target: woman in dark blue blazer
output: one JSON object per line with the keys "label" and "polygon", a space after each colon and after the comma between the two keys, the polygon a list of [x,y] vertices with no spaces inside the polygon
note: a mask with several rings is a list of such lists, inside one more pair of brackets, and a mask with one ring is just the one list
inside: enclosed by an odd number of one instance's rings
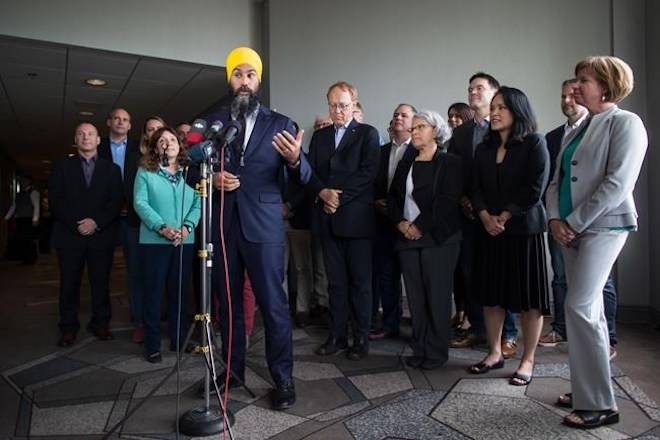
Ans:
{"label": "woman in dark blue blazer", "polygon": [[526,95],[517,89],[502,86],[491,102],[491,131],[475,152],[473,198],[472,203],[482,225],[477,241],[474,283],[484,309],[489,352],[483,360],[469,368],[472,373],[479,374],[504,365],[500,343],[505,310],[521,313],[524,347],[520,364],[510,380],[511,385],[527,385],[532,379],[535,351],[543,324],[542,314],[549,312],[549,299],[546,269],[544,233],[547,223],[545,210],[541,198],[547,183],[549,171],[549,158],[544,137],[536,132],[536,120]]}

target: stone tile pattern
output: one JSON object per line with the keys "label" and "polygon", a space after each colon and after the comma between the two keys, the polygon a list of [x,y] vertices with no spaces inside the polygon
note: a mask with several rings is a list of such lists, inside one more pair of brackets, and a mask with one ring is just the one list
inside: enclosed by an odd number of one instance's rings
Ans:
{"label": "stone tile pattern", "polygon": [[[236,419],[234,429],[235,439],[267,439],[277,435],[277,439],[326,438],[331,432],[336,439],[499,439],[544,438],[617,440],[629,437],[612,427],[586,432],[572,430],[561,425],[562,411],[526,395],[526,387],[511,387],[506,379],[458,374],[456,381],[443,384],[450,392],[439,390],[416,390],[406,368],[400,358],[411,352],[403,341],[374,341],[369,362],[351,363],[342,355],[321,358],[313,355],[313,350],[325,337],[325,332],[312,328],[308,330],[297,329],[294,334],[294,374],[301,395],[323,396],[323,405],[300,398],[294,411],[276,412],[269,409],[266,395],[272,386],[264,358],[262,334],[258,328],[248,355],[247,383],[258,396],[252,399],[241,389],[232,390],[230,407],[234,408]],[[102,348],[92,341],[64,353],[56,354],[5,372],[2,377],[14,387],[27,393],[17,417],[16,435],[96,438],[122,417],[132,400],[143,398],[174,364],[174,356],[166,355],[162,365],[147,364],[140,354],[123,352],[111,359],[100,355],[97,365],[78,361],[91,358]],[[48,407],[41,407],[31,399],[33,390],[60,383],[76,375],[93,374],[94,368],[104,368],[128,377],[113,394],[115,400],[89,401],[89,390],[81,390],[79,400],[55,401]],[[660,440],[660,407],[619,369],[612,367],[616,397],[630,400],[641,409],[655,427],[638,438]],[[122,438],[175,438],[170,416],[155,430],[138,429],[147,421],[133,420],[123,428]],[[182,369],[181,389],[190,404],[199,405],[202,401],[192,398],[205,368],[200,360],[192,358]],[[559,362],[556,354],[544,364],[542,353],[538,358],[534,376],[570,379],[568,364]],[[478,350],[450,350],[450,358],[459,364],[481,360],[485,351]],[[157,393],[156,400],[169,403],[176,389],[173,377]],[[416,370],[415,375],[432,376]]]}

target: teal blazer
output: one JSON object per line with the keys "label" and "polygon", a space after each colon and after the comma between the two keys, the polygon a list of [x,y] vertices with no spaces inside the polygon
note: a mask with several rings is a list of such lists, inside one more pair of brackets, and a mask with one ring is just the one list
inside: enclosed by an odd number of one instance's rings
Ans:
{"label": "teal blazer", "polygon": [[184,244],[194,244],[194,230],[200,218],[201,206],[199,196],[196,191],[186,184],[183,176],[179,176],[176,185],[168,176],[168,172],[162,169],[153,172],[140,167],[137,172],[134,187],[134,208],[141,220],[139,239],[140,244],[170,244],[172,242],[158,233],[159,228],[164,224],[176,228],[180,228],[187,224],[192,232],[186,237]]}

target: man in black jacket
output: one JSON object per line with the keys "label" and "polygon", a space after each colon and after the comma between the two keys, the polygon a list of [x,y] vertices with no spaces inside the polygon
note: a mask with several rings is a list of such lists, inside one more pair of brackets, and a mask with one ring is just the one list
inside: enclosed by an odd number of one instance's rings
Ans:
{"label": "man in black jacket", "polygon": [[346,329],[349,315],[352,319],[353,344],[348,353],[348,359],[358,360],[368,355],[368,335],[370,324],[372,293],[372,261],[371,238],[373,231],[373,185],[377,171],[379,156],[379,138],[377,130],[371,126],[359,123],[353,119],[353,107],[357,99],[357,90],[347,82],[337,82],[328,89],[327,97],[332,125],[315,132],[310,143],[309,160],[314,173],[308,184],[311,191],[317,196],[313,216],[313,231],[320,235],[328,278],[328,288],[330,304],[329,336],[326,342],[315,351],[319,355],[330,355],[347,347]]}
{"label": "man in black jacket", "polygon": [[49,205],[53,220],[53,245],[57,252],[60,272],[59,323],[61,334],[58,345],[65,347],[73,344],[80,326],[78,317],[81,277],[86,264],[92,296],[92,317],[87,327],[100,341],[114,338],[109,329],[111,314],[109,291],[109,278],[112,265],[114,248],[118,230],[118,218],[122,200],[122,186],[120,168],[111,162],[99,157],[97,149],[100,139],[96,127],[89,123],[80,123],[75,132],[76,154],[57,163],[49,179]]}
{"label": "man in black jacket", "polygon": [[142,343],[144,338],[143,319],[143,296],[140,267],[140,260],[138,248],[140,220],[133,207],[133,190],[138,161],[140,156],[137,142],[128,139],[128,133],[131,127],[131,116],[127,111],[121,108],[111,110],[106,122],[109,132],[108,136],[102,139],[98,149],[99,157],[114,162],[121,170],[123,185],[123,205],[120,213],[119,230],[119,237],[123,250],[127,272],[128,296],[132,322],[134,326],[131,338],[134,343]]}
{"label": "man in black jacket", "polygon": [[377,176],[375,182],[376,233],[374,241],[373,264],[373,289],[372,320],[376,319],[379,306],[383,305],[382,324],[370,332],[369,339],[373,340],[398,337],[401,313],[401,270],[399,262],[399,258],[394,249],[394,245],[397,234],[396,229],[387,215],[387,196],[399,161],[407,154],[416,154],[410,142],[410,131],[416,110],[412,105],[403,103],[397,106],[394,111],[391,124],[391,142],[387,143],[380,147],[380,157]]}

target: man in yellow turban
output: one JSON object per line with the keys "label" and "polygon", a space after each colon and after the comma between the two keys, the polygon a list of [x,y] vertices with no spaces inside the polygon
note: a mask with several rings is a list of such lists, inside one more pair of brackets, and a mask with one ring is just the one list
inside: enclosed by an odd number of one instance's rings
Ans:
{"label": "man in yellow turban", "polygon": [[[253,49],[241,46],[230,52],[225,61],[231,96],[229,107],[205,116],[209,122],[219,120],[225,125],[237,123],[240,127],[237,137],[224,149],[225,170],[214,174],[214,188],[225,193],[224,226],[228,275],[230,280],[232,323],[232,355],[230,367],[239,379],[245,380],[245,334],[242,290],[246,269],[264,320],[267,364],[276,387],[271,394],[273,408],[283,410],[292,406],[296,399],[292,373],[293,362],[292,329],[287,298],[283,289],[285,248],[284,243],[284,224],[282,216],[282,189],[278,181],[283,169],[289,178],[306,185],[313,174],[304,154],[301,153],[302,131],[297,131],[292,120],[271,110],[259,102],[259,90],[263,69],[260,57]],[[225,283],[223,257],[216,251],[213,277],[214,292],[218,297],[221,311],[220,320],[224,354],[227,355],[229,327],[228,304]],[[219,214],[216,209],[212,223],[212,240],[219,243]],[[223,374],[219,380],[219,385],[224,385],[225,379]],[[231,378],[230,387],[239,385]],[[220,206],[219,200],[214,202],[214,209]]]}

